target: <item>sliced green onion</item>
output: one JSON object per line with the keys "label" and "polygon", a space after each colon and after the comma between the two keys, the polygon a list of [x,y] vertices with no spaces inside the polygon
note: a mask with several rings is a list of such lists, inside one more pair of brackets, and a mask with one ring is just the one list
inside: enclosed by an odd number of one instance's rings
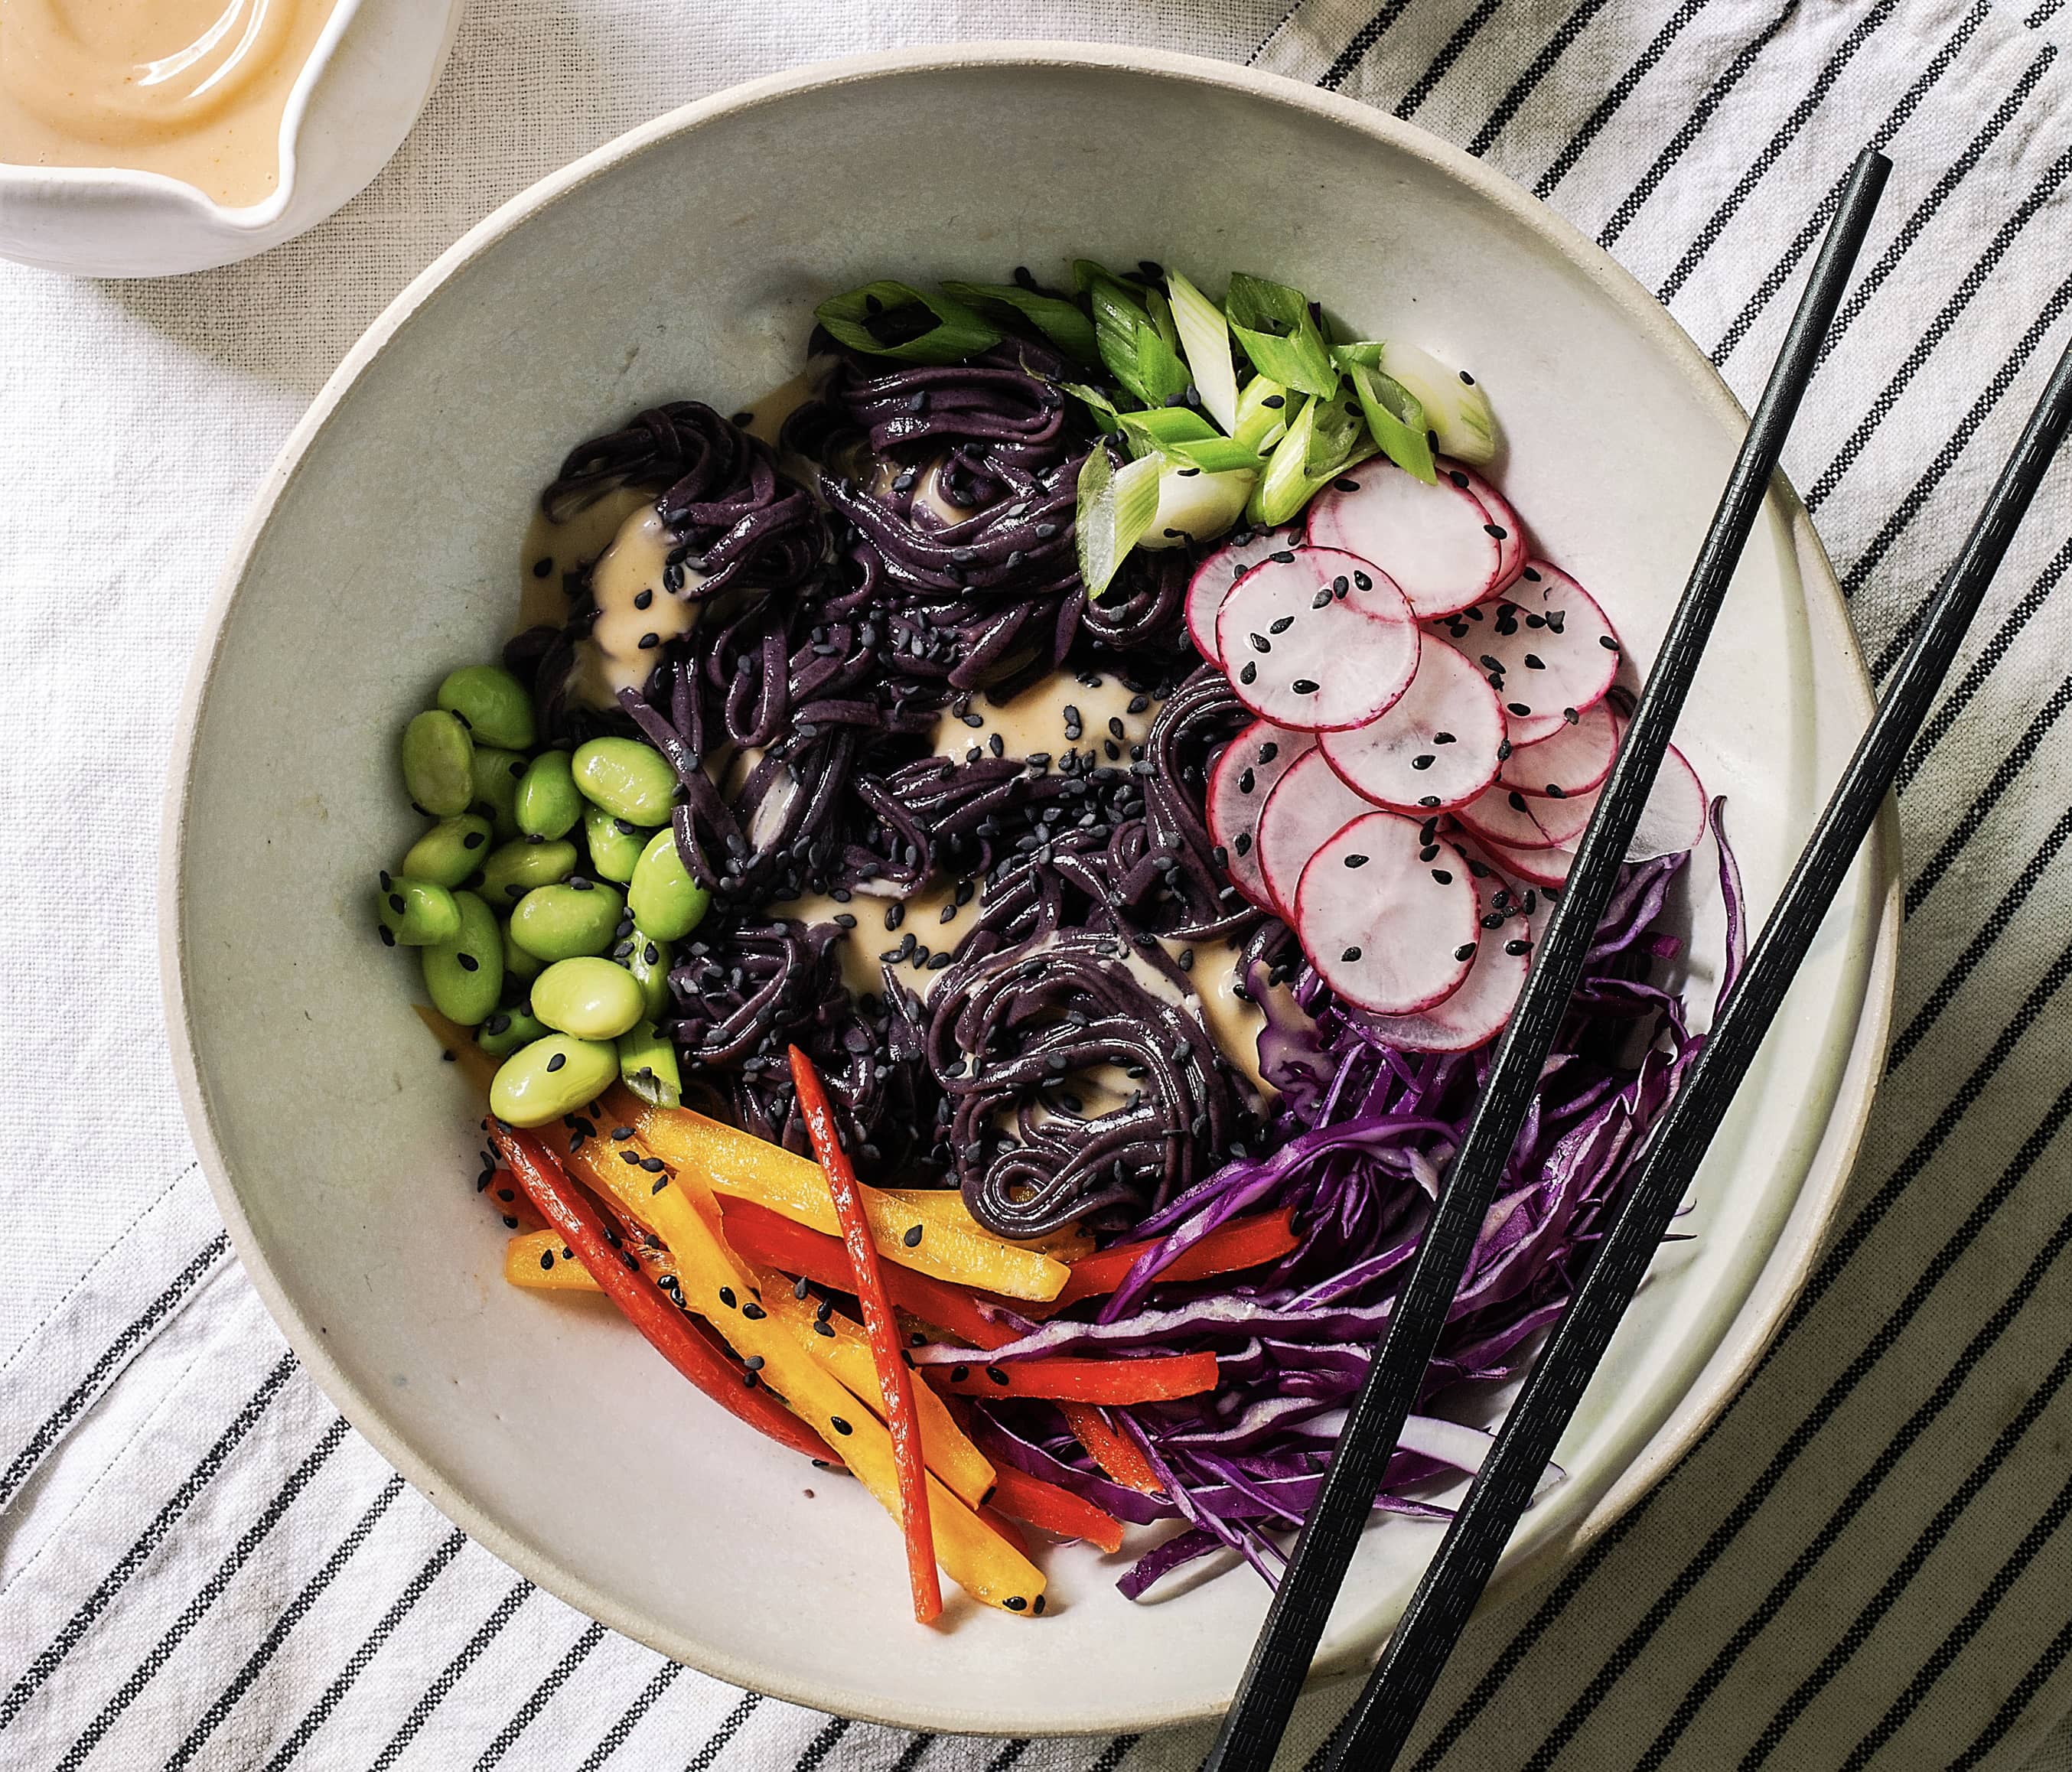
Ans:
{"label": "sliced green onion", "polygon": [[821,325],[841,343],[858,352],[923,364],[943,364],[960,362],[999,342],[1002,335],[976,312],[955,299],[927,294],[898,282],[882,279],[824,301],[814,310]]}
{"label": "sliced green onion", "polygon": [[1237,426],[1238,396],[1229,327],[1221,310],[1182,274],[1173,270],[1167,277],[1172,317],[1178,335],[1180,346],[1203,407],[1225,431],[1234,433]]}
{"label": "sliced green onion", "polygon": [[[1345,428],[1343,405],[1306,401],[1276,448],[1247,505],[1247,515],[1256,527],[1275,528],[1289,522],[1312,497],[1344,470],[1377,451],[1363,426],[1354,424],[1350,445],[1342,442]],[[1313,470],[1311,460],[1329,464]]]}
{"label": "sliced green onion", "polygon": [[1100,598],[1124,558],[1145,536],[1157,512],[1162,458],[1156,454],[1137,459],[1116,471],[1104,444],[1097,444],[1085,459],[1078,479],[1076,542],[1080,574],[1090,598]]}
{"label": "sliced green onion", "polygon": [[1230,327],[1260,372],[1289,386],[1316,396],[1328,397],[1336,389],[1338,376],[1306,299],[1299,290],[1239,272],[1231,275],[1224,306]]}
{"label": "sliced green onion", "polygon": [[1436,467],[1422,405],[1408,389],[1382,370],[1346,356],[1342,347],[1336,353],[1359,401],[1370,432],[1389,459],[1426,483],[1436,483]]}
{"label": "sliced green onion", "polygon": [[1244,471],[1257,473],[1264,471],[1266,463],[1260,453],[1234,438],[1213,437],[1196,441],[1182,441],[1167,446],[1166,453],[1183,466],[1196,467],[1212,473]]}
{"label": "sliced green onion", "polygon": [[1143,304],[1161,339],[1177,356],[1180,348],[1180,339],[1169,299],[1164,294],[1155,288],[1149,288],[1145,293]]}
{"label": "sliced green onion", "polygon": [[1355,397],[1334,394],[1332,397],[1310,402],[1311,434],[1305,454],[1305,472],[1312,479],[1326,479],[1349,458],[1364,434],[1363,421]]}
{"label": "sliced green onion", "polygon": [[1120,435],[1122,429],[1117,409],[1108,397],[1097,389],[1080,384],[1059,383],[1062,390],[1078,399],[1087,406],[1099,430],[1105,435]]}
{"label": "sliced green onion", "polygon": [[1260,374],[1246,384],[1238,397],[1237,421],[1231,431],[1232,438],[1264,454],[1273,448],[1285,434],[1289,419],[1289,401],[1295,397],[1285,384]]}
{"label": "sliced green onion", "polygon": [[1256,457],[1253,467],[1221,472],[1200,472],[1177,460],[1168,459],[1161,465],[1156,513],[1137,545],[1147,549],[1166,549],[1213,539],[1233,526],[1243,513],[1257,477]]}
{"label": "sliced green onion", "polygon": [[1378,366],[1420,402],[1438,451],[1474,465],[1487,464],[1495,454],[1495,422],[1486,393],[1464,372],[1456,371],[1420,348],[1391,340],[1383,347]]}
{"label": "sliced green onion", "polygon": [[1100,361],[1093,325],[1088,316],[1071,301],[1022,288],[1017,284],[998,285],[948,282],[940,286],[945,295],[979,308],[991,303],[1010,308],[1034,325],[1054,344],[1071,356],[1088,364]]}
{"label": "sliced green onion", "polygon": [[1193,409],[1183,406],[1153,408],[1145,411],[1118,413],[1120,428],[1131,442],[1133,455],[1141,456],[1156,451],[1169,451],[1177,444],[1214,439],[1219,434],[1207,419]]}
{"label": "sliced green onion", "polygon": [[1097,348],[1101,360],[1120,385],[1148,406],[1161,406],[1185,391],[1189,384],[1188,371],[1144,306],[1139,305],[1122,283],[1083,260],[1075,265],[1075,275],[1085,273]]}

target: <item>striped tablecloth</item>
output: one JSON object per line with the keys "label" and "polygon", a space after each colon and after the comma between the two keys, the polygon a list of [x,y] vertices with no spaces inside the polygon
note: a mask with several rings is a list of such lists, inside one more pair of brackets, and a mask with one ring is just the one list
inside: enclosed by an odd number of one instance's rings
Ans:
{"label": "striped tablecloth", "polygon": [[[736,0],[722,10],[656,0],[477,0],[444,84],[405,151],[371,190],[323,230],[243,268],[163,283],[86,286],[0,265],[0,590],[11,691],[1,709],[1,1101],[14,1136],[0,1170],[0,1761],[12,1767],[639,1767],[1184,1769],[1199,1761],[1202,1733],[1089,1741],[940,1741],[828,1718],[726,1688],[586,1622],[470,1544],[388,1470],[298,1369],[228,1252],[173,1104],[156,1001],[150,839],[177,685],[213,573],[249,491],[299,409],[380,305],[466,224],[541,173],[656,111],[755,73],[831,53],[968,35],[1132,38],[1243,60],[1388,108],[1482,154],[1602,241],[1665,301],[1745,397],[1758,386],[1849,158],[1868,136],[1897,163],[1860,278],[1786,455],[1849,592],[1868,657],[1885,674],[2072,323],[2072,97],[2064,0]],[[1908,927],[1891,1072],[1834,1238],[1780,1342],[1741,1395],[1663,1486],[1577,1564],[1476,1625],[1427,1719],[1419,1772],[1626,1767],[1899,1769],[2072,1765],[2050,1723],[2072,1705],[2072,1186],[2070,998],[2071,680],[2072,465],[2058,465],[1905,776]],[[1313,1702],[1289,1745],[1299,1765],[1331,1714]]]}

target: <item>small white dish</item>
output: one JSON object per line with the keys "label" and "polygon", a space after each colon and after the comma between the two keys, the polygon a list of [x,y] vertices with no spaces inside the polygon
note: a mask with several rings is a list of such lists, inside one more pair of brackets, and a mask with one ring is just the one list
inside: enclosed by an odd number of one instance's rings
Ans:
{"label": "small white dish", "polygon": [[[898,1536],[857,1485],[814,1470],[712,1408],[606,1309],[516,1292],[500,1277],[504,1232],[472,1189],[479,1108],[410,1012],[415,972],[372,937],[372,876],[416,828],[394,775],[397,734],[452,664],[490,656],[515,623],[527,516],[571,444],[664,398],[746,407],[795,374],[817,301],[871,278],[998,279],[1018,263],[1057,278],[1071,255],[1276,275],[1318,296],[1356,336],[1409,335],[1482,377],[1509,445],[1500,475],[1546,553],[1601,595],[1638,657],[1654,655],[1745,424],[1718,375],[1655,301],[1599,249],[1477,161],[1366,105],[1248,69],[1140,49],[1009,43],[902,52],[781,74],[657,119],[546,179],[476,227],[403,293],[346,358],[269,474],[227,569],[191,678],[167,796],[161,944],[171,1046],[190,1126],[245,1268],[312,1375],[386,1457],[477,1541],[574,1606],[722,1679],[824,1709],[930,1729],[1010,1734],[1135,1730],[1213,1716],[1227,1704],[1267,1604],[1262,1584],[1240,1571],[1138,1606],[1114,1590],[1122,1564],[1075,1545],[1050,1555],[1051,1613],[1036,1622],[951,1600],[942,1629],[912,1625]],[[1694,1190],[1693,1240],[1663,1250],[1557,1454],[1568,1473],[1523,1522],[1493,1593],[1587,1544],[1667,1471],[1745,1377],[1799,1289],[1848,1174],[1882,1065],[1901,916],[1891,819],[1851,875]],[[1678,737],[1728,812],[1753,919],[1765,916],[1873,704],[1838,589],[1805,511],[1780,478],[1748,548]],[[1430,1524],[1389,1518],[1367,1533],[1318,1661],[1326,1673],[1371,1661],[1440,1536]]]}
{"label": "small white dish", "polygon": [[282,120],[277,188],[262,202],[236,208],[216,203],[193,185],[163,175],[118,168],[37,167],[0,162],[0,256],[72,275],[130,278],[175,274],[217,267],[249,257],[306,232],[328,217],[372,181],[402,142],[437,82],[455,35],[466,0],[339,0],[291,90]]}

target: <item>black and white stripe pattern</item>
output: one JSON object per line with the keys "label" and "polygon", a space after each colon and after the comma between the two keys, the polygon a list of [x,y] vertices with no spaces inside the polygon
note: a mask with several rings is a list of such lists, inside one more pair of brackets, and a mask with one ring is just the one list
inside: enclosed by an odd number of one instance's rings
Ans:
{"label": "black and white stripe pattern", "polygon": [[[1887,1087],[1834,1236],[1780,1338],[1744,1391],[1665,1482],[1581,1558],[1473,1630],[1410,1757],[1418,1769],[2019,1767],[2072,1698],[2072,1051],[2067,1048],[2072,681],[2066,663],[2072,476],[2061,464],[2017,546],[1905,777],[1907,941]],[[183,1174],[0,1371],[0,1763],[28,1767],[691,1768],[890,1772],[1179,1772],[1199,1762],[1204,1733],[1075,1741],[958,1741],[817,1716],[667,1664],[516,1579],[401,1485],[299,1372],[226,1253],[198,1178]],[[1189,16],[1186,41],[1411,117],[1486,158],[1608,245],[1660,297],[1745,397],[1759,380],[1851,155],[1871,138],[1897,162],[1884,216],[1786,458],[1841,574],[1874,672],[1888,671],[2049,365],[2072,333],[2072,92],[2066,10],[2056,0],[1231,0]],[[784,58],[956,31],[1173,36],[1137,3],[875,9],[870,25],[804,28],[783,0],[729,10],[735,61],[577,117],[541,162],[501,169],[516,182],[650,110]],[[521,92],[561,93],[527,53],[570,56],[543,0],[486,0],[472,10],[455,76],[409,151],[363,204],[394,222],[424,165],[502,151],[471,122],[522,64]],[[652,81],[672,8],[596,0]],[[372,231],[399,282],[457,228],[417,237]],[[0,281],[0,346],[55,296]],[[1332,1712],[1329,1699],[1305,1705],[1285,1763],[1309,1759]],[[250,274],[323,281],[315,241]],[[335,354],[368,315],[347,304],[312,347]]]}

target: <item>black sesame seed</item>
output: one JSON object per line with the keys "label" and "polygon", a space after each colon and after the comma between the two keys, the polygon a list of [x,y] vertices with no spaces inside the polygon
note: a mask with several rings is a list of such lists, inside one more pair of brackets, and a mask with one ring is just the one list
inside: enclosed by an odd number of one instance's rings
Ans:
{"label": "black sesame seed", "polygon": [[1598,644],[1603,648],[1615,652],[1619,650],[1619,643],[1614,636],[1608,635],[1599,636]]}
{"label": "black sesame seed", "polygon": [[1028,1604],[1026,1599],[1020,1596],[1008,1596],[1002,1603],[1009,1610],[1018,1612],[1026,1609]]}
{"label": "black sesame seed", "polygon": [[742,1314],[745,1318],[752,1321],[761,1321],[767,1316],[767,1313],[759,1304],[751,1301],[742,1305]]}
{"label": "black sesame seed", "polygon": [[1507,539],[1508,532],[1503,527],[1491,521],[1484,524],[1485,532],[1494,539],[1500,541]]}
{"label": "black sesame seed", "polygon": [[654,594],[652,589],[644,588],[637,593],[634,599],[634,606],[638,609],[645,610],[652,605]]}
{"label": "black sesame seed", "polygon": [[1292,624],[1294,619],[1292,615],[1280,618],[1270,625],[1268,631],[1271,634],[1278,635],[1285,631]]}
{"label": "black sesame seed", "polygon": [[1529,705],[1515,701],[1505,704],[1507,711],[1515,716],[1521,717],[1529,717],[1533,710]]}
{"label": "black sesame seed", "polygon": [[1440,797],[1434,796],[1421,796],[1417,804],[1421,808],[1437,808],[1441,804]]}
{"label": "black sesame seed", "polygon": [[542,557],[534,561],[532,570],[536,578],[545,578],[551,575],[553,567],[553,561],[551,557]]}
{"label": "black sesame seed", "polygon": [[1516,956],[1523,955],[1529,952],[1530,944],[1527,941],[1519,939],[1508,942],[1505,944],[1504,951],[1507,955]]}
{"label": "black sesame seed", "polygon": [[1318,692],[1320,686],[1316,681],[1303,678],[1297,678],[1291,685],[1291,688],[1297,694],[1313,694]]}
{"label": "black sesame seed", "polygon": [[1343,859],[1343,865],[1349,869],[1356,869],[1367,864],[1370,858],[1367,855],[1361,853],[1355,853],[1346,856]]}
{"label": "black sesame seed", "polygon": [[1439,869],[1430,870],[1433,879],[1437,883],[1442,886],[1451,885],[1454,876],[1448,870]]}
{"label": "black sesame seed", "polygon": [[952,1383],[960,1383],[965,1381],[969,1377],[969,1368],[968,1365],[958,1364],[952,1367],[949,1375]]}
{"label": "black sesame seed", "polygon": [[567,1060],[565,1053],[557,1051],[551,1055],[547,1061],[546,1068],[549,1073],[557,1072],[565,1067]]}
{"label": "black sesame seed", "polygon": [[[1255,631],[1248,635],[1249,643],[1256,652],[1264,654],[1271,652],[1270,643],[1264,635]],[[401,909],[401,903],[399,899],[396,907]]]}
{"label": "black sesame seed", "polygon": [[1420,771],[1429,768],[1437,761],[1434,754],[1427,753],[1420,754],[1412,758],[1411,765],[1413,769]]}
{"label": "black sesame seed", "polygon": [[720,1289],[717,1296],[721,1303],[729,1308],[735,1308],[737,1304],[736,1297],[731,1288],[724,1286]]}
{"label": "black sesame seed", "polygon": [[1256,663],[1248,661],[1242,668],[1240,673],[1240,681],[1248,686],[1256,681],[1257,672]]}
{"label": "black sesame seed", "polygon": [[1346,963],[1357,962],[1362,956],[1362,950],[1358,945],[1346,947],[1342,952],[1342,960]]}
{"label": "black sesame seed", "polygon": [[1453,952],[1456,961],[1466,962],[1472,960],[1476,952],[1478,944],[1470,942],[1462,945]]}
{"label": "black sesame seed", "polygon": [[989,1365],[985,1369],[988,1379],[997,1385],[1005,1388],[1011,1381],[1007,1372],[997,1365]]}
{"label": "black sesame seed", "polygon": [[830,1416],[830,1424],[838,1433],[846,1437],[854,1432],[850,1424],[840,1416]]}
{"label": "black sesame seed", "polygon": [[912,1248],[919,1246],[923,1238],[923,1227],[917,1223],[903,1233],[902,1242],[906,1248]]}

